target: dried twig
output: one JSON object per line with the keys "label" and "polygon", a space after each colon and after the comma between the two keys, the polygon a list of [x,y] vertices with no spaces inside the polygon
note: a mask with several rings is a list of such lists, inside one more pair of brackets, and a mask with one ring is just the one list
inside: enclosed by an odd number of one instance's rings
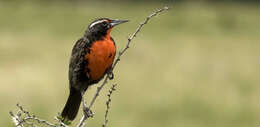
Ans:
{"label": "dried twig", "polygon": [[102,127],[106,127],[108,122],[108,114],[110,107],[111,100],[111,96],[113,92],[113,91],[117,90],[114,88],[118,85],[117,84],[113,84],[109,91],[108,95],[106,96],[108,96],[108,100],[106,102],[106,109],[105,116],[105,120],[102,126]]}
{"label": "dried twig", "polygon": [[[112,66],[112,68],[110,72],[113,72],[113,70],[120,60],[121,56],[126,52],[130,45],[130,44],[132,41],[140,31],[144,25],[148,23],[151,18],[159,14],[160,13],[169,9],[169,7],[164,7],[160,9],[151,14],[152,15],[147,16],[145,20],[141,23],[139,25],[135,32],[128,38],[128,41],[125,47],[125,48],[122,49],[119,53],[117,57]],[[91,111],[91,107],[92,107],[95,101],[99,95],[99,94],[101,90],[108,81],[109,77],[109,75],[106,75],[106,76],[102,84],[98,87],[97,88],[96,94],[95,94],[90,103],[88,107],[86,108],[90,111]],[[77,127],[84,127],[85,123],[85,122],[89,117],[88,113],[85,113],[82,117],[80,121],[80,122]]]}
{"label": "dried twig", "polygon": [[25,123],[26,124],[33,127],[38,127],[31,121],[35,121],[40,124],[44,124],[51,127],[67,127],[61,123],[60,124],[59,126],[47,121],[39,118],[29,112],[24,109],[21,105],[17,104],[16,106],[18,107],[18,111],[16,115],[12,112],[10,112],[10,114],[16,127],[23,127]]}
{"label": "dried twig", "polygon": [[12,112],[11,111],[9,112],[16,127],[23,127],[23,125],[19,123],[21,123],[21,120],[19,118],[20,115],[18,114],[20,114],[18,110],[18,113],[16,115]]}
{"label": "dried twig", "polygon": [[[41,123],[47,125],[51,127],[56,127],[56,125],[49,122],[45,120],[43,120],[39,118],[34,115],[30,114],[31,113],[25,110],[24,109],[21,105],[17,104],[17,106],[20,110],[21,111],[25,114],[27,115],[24,119],[23,117],[23,122],[30,120],[34,120],[38,122],[39,123]],[[20,125],[22,123],[21,121]]]}
{"label": "dried twig", "polygon": [[129,47],[132,40],[136,37],[137,33],[139,33],[143,26],[148,23],[151,18],[159,14],[160,13],[169,9],[170,8],[166,6],[164,7],[163,8],[156,11],[150,15],[146,17],[145,21],[144,21],[141,23],[139,25],[135,32],[128,38],[128,41],[125,47],[125,48],[122,49],[119,53],[112,67],[112,71],[114,69],[117,64],[120,60],[120,57],[126,52]]}

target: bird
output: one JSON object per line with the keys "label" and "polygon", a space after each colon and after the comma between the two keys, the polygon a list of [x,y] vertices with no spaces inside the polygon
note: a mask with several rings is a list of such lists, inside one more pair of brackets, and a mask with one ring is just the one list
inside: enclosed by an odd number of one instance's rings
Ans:
{"label": "bird", "polygon": [[112,29],[116,26],[123,23],[128,22],[128,20],[122,20],[106,18],[99,18],[90,23],[86,30],[84,35],[74,44],[71,55],[69,65],[69,88],[70,92],[66,103],[62,111],[61,116],[63,121],[66,120],[73,121],[77,115],[83,96],[88,87],[92,85],[97,83],[104,78],[107,73],[114,74],[110,71],[116,54],[116,45],[114,40],[110,34]]}

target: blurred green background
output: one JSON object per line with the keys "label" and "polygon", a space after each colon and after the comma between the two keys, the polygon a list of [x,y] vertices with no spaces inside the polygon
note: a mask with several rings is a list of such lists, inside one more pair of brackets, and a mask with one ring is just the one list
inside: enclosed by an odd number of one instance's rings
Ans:
{"label": "blurred green background", "polygon": [[[97,113],[93,119],[89,120],[87,124],[91,126],[100,126],[104,120],[106,93],[113,82],[118,84],[117,91],[113,94],[108,127],[141,127],[145,126],[154,127],[260,127],[260,104],[259,100],[260,94],[260,42],[260,5],[256,2],[240,2],[228,0],[228,2],[218,2],[213,0],[181,1],[176,2],[164,1],[121,1],[117,0],[109,1],[67,1],[57,0],[53,1],[27,0],[22,1],[18,0],[11,1],[3,0],[0,3],[0,100],[1,104],[0,113],[0,126],[5,127],[13,126],[8,111],[16,109],[15,104],[19,102],[27,109],[41,118],[53,121],[53,117],[62,110],[68,95],[68,64],[72,46],[83,34],[89,23],[94,19],[100,17],[107,17],[119,19],[128,19],[132,21],[114,29],[112,35],[117,43],[118,49],[122,48],[125,44],[129,35],[134,32],[139,23],[148,15],[156,9],[168,5],[172,9],[152,19],[150,23],[145,26],[135,39],[115,70],[115,80],[110,81],[95,104],[93,111]],[[86,94],[87,102],[93,95],[97,86],[93,86]],[[81,116],[81,112],[73,123],[74,126]]]}

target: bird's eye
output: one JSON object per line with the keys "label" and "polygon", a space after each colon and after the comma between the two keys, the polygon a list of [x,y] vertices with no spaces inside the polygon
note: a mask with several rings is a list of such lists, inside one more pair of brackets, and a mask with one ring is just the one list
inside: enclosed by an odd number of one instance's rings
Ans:
{"label": "bird's eye", "polygon": [[104,27],[109,28],[110,27],[108,23],[104,22],[103,25]]}

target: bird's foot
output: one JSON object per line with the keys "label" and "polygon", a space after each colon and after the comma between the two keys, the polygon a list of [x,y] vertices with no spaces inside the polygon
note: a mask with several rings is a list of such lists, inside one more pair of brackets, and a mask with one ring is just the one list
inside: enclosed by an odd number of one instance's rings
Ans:
{"label": "bird's foot", "polygon": [[62,117],[60,113],[57,114],[59,115],[55,117],[55,120],[59,122],[60,123],[54,124],[58,126],[56,127],[67,127],[67,125],[69,125],[73,122],[67,118]]}
{"label": "bird's foot", "polygon": [[114,75],[112,71],[111,70],[108,74],[108,76],[109,80],[113,80],[114,79]]}
{"label": "bird's foot", "polygon": [[91,117],[91,119],[94,115],[94,113],[87,107],[85,107],[83,108],[84,114],[87,118]]}

